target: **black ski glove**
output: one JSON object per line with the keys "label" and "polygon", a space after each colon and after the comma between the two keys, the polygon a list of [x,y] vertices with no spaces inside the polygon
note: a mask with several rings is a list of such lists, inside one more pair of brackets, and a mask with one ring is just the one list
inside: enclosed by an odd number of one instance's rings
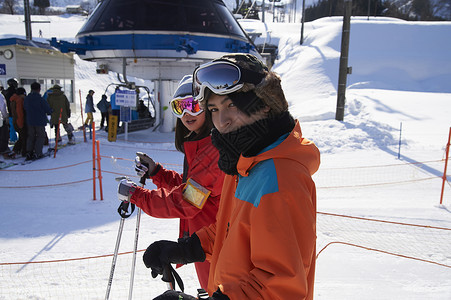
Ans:
{"label": "black ski glove", "polygon": [[136,152],[137,155],[135,159],[135,172],[136,170],[138,176],[148,178],[154,175],[158,172],[159,166],[159,165],[155,163],[153,159],[151,158],[146,154],[141,152]]}
{"label": "black ski glove", "polygon": [[153,299],[154,300],[196,300],[198,299],[203,300],[201,299],[208,300],[231,300],[228,296],[224,294],[219,289],[210,297],[201,297],[197,298],[179,291],[169,290],[160,295]]}
{"label": "black ski glove", "polygon": [[190,237],[182,238],[178,239],[178,242],[166,241],[158,241],[153,243],[148,247],[143,256],[143,261],[147,268],[151,268],[152,272],[152,277],[154,278],[158,275],[163,275],[163,281],[169,282],[165,276],[167,274],[167,270],[171,263],[180,264],[185,264],[195,262],[203,262],[206,257],[201,245],[200,241],[195,233]]}

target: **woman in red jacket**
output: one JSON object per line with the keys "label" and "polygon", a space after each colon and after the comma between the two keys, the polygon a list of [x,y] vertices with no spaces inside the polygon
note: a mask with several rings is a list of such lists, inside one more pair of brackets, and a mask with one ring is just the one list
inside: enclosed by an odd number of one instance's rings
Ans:
{"label": "woman in red jacket", "polygon": [[[192,96],[192,76],[185,76],[180,82],[171,102],[171,108],[174,114],[178,117],[175,132],[175,145],[178,151],[185,153],[183,175],[165,168],[143,153],[137,153],[136,164],[135,168],[139,175],[151,179],[158,189],[150,190],[132,185],[134,191],[129,201],[142,209],[148,215],[159,218],[180,218],[180,238],[192,235],[196,231],[215,222],[223,182],[224,174],[218,167],[219,152],[212,144],[210,133],[213,126],[210,114],[206,114]],[[210,264],[206,262],[195,263],[198,278],[202,288],[207,288]]]}

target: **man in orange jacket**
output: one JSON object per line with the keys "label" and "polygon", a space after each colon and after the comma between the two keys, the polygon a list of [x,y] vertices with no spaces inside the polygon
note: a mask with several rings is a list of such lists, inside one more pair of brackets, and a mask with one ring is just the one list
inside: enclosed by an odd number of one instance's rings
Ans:
{"label": "man in orange jacket", "polygon": [[[313,299],[316,247],[316,188],[311,176],[319,169],[320,157],[318,149],[312,142],[302,137],[300,125],[288,112],[288,106],[277,74],[269,70],[254,56],[247,54],[230,54],[203,65],[194,71],[193,94],[211,114],[215,128],[212,132],[212,143],[220,150],[219,167],[226,173],[216,223],[201,229],[192,235],[177,242],[159,241],[150,245],[143,256],[145,265],[152,270],[152,275],[163,274],[169,263],[188,263],[207,259],[211,263],[208,287],[209,300],[276,299]],[[168,291],[154,299],[161,300],[196,299],[192,296],[176,291]]]}

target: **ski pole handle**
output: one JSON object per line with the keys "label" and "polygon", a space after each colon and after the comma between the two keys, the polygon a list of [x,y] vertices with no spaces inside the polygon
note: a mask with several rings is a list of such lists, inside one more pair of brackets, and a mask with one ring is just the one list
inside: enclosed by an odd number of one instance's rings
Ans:
{"label": "ski pole handle", "polygon": [[120,216],[124,219],[130,217],[133,213],[135,209],[135,204],[131,204],[131,210],[129,214],[128,209],[130,202],[122,201],[117,210]]}
{"label": "ski pole handle", "polygon": [[141,185],[141,187],[144,187],[146,182],[146,178],[147,177],[143,176],[139,179],[141,180],[139,181]]}

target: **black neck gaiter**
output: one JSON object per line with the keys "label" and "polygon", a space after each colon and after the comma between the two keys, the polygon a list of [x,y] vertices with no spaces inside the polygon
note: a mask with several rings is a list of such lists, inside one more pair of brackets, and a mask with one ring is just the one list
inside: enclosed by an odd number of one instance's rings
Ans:
{"label": "black neck gaiter", "polygon": [[218,165],[221,170],[227,174],[232,175],[238,175],[237,164],[241,154],[246,157],[255,156],[262,150],[276,141],[283,134],[291,132],[295,124],[293,117],[287,111],[274,118],[268,118],[259,120],[249,125],[244,126],[232,132],[221,134],[215,127],[212,131],[212,143],[219,151],[219,158]]}

